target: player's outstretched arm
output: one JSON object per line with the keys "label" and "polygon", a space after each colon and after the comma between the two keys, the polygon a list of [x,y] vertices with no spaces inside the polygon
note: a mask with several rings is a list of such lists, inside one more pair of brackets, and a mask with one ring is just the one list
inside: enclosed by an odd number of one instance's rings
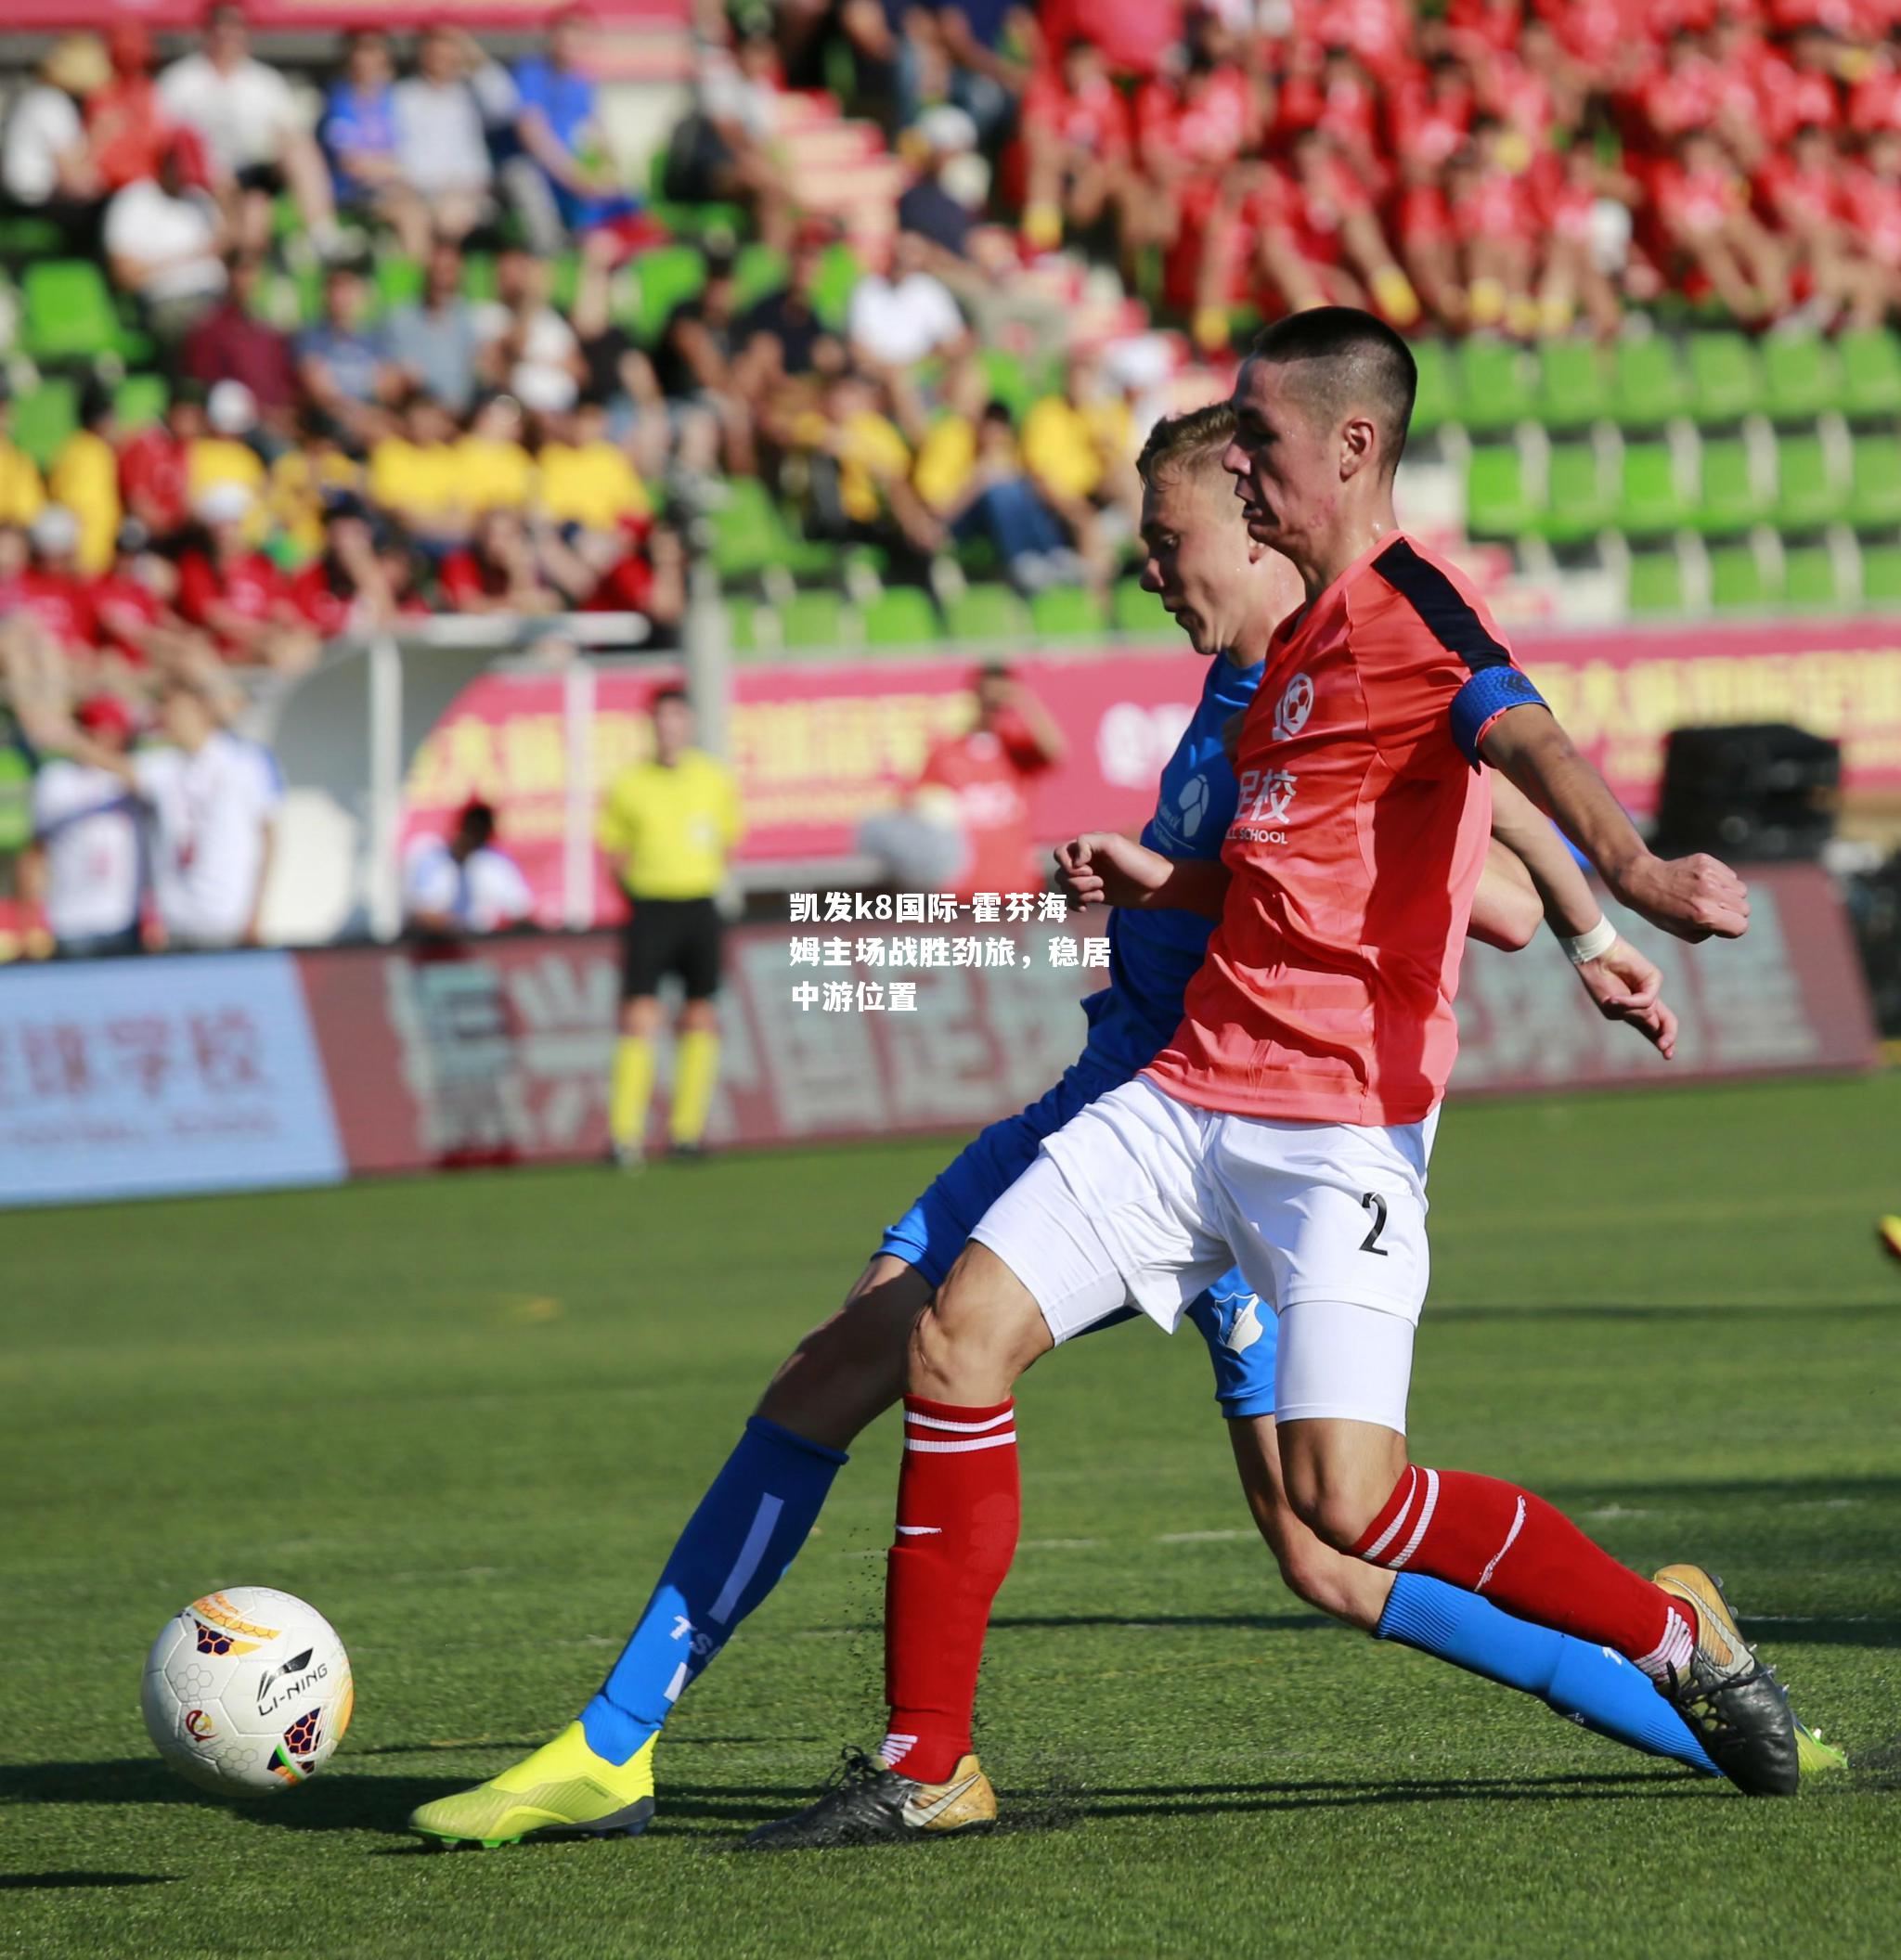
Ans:
{"label": "player's outstretched arm", "polygon": [[1707,854],[1666,861],[1649,851],[1596,769],[1581,755],[1550,712],[1539,703],[1522,703],[1497,715],[1479,737],[1479,754],[1558,823],[1591,860],[1619,900],[1660,928],[1690,942],[1712,936],[1739,937],[1747,928],[1749,908],[1745,886],[1733,870]]}
{"label": "player's outstretched arm", "polygon": [[1220,918],[1231,874],[1220,860],[1170,858],[1118,832],[1091,832],[1077,836],[1054,853],[1058,885],[1078,906],[1105,905],[1128,908],[1187,909],[1212,918]]}

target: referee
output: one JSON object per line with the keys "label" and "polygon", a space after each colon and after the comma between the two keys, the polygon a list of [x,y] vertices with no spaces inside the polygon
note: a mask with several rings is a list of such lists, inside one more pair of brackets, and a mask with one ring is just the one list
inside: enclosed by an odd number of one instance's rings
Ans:
{"label": "referee", "polygon": [[626,933],[620,1032],[613,1064],[609,1114],[614,1160],[627,1168],[641,1167],[655,1071],[655,1039],[661,1027],[660,982],[670,974],[680,977],[686,997],[678,1029],[670,1125],[672,1152],[684,1157],[700,1154],[718,1069],[718,1036],[714,999],[720,977],[722,928],[715,899],[743,829],[735,778],[725,766],[692,745],[693,717],[684,691],[670,687],[656,693],[651,706],[654,735],[653,758],[628,766],[610,782],[597,830],[600,845],[614,862],[633,910]]}

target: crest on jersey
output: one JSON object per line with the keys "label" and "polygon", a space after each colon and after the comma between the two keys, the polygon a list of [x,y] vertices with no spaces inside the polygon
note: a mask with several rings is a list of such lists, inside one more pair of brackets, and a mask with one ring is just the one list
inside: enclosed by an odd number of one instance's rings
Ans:
{"label": "crest on jersey", "polygon": [[1274,739],[1284,740],[1298,735],[1311,716],[1315,698],[1313,683],[1308,674],[1302,672],[1293,677],[1283,692],[1276,710],[1272,732]]}
{"label": "crest on jersey", "polygon": [[1184,838],[1192,838],[1196,834],[1208,808],[1209,798],[1209,783],[1205,775],[1197,773],[1183,783],[1177,796],[1177,805],[1181,832]]}

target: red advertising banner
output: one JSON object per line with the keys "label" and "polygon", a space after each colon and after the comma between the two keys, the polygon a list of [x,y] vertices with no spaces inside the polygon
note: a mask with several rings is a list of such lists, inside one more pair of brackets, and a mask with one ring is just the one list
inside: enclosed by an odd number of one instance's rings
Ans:
{"label": "red advertising banner", "polygon": [[[883,924],[746,928],[731,935],[722,1012],[726,1038],[710,1135],[718,1144],[745,1146],[910,1132],[970,1131],[1041,1095],[1081,1048],[1085,1027],[1075,1003],[1106,977],[1081,962],[1093,917],[1062,926],[942,926],[936,943]],[[593,1157],[606,1153],[605,1094],[617,994],[618,945],[610,934],[478,942],[451,959],[378,949],[302,955],[304,986],[346,1158],[353,1172]],[[1681,1023],[1677,1061],[1665,1064],[1635,1032],[1601,1021],[1552,943],[1512,956],[1475,945],[1468,952],[1459,1001],[1462,1044],[1454,1094],[1595,1087],[1867,1067],[1878,1052],[1858,966],[1837,894],[1818,868],[1788,866],[1752,874],[1752,927],[1742,943],[1687,947],[1627,919],[1623,929],[1660,962]],[[793,963],[794,939],[822,932],[823,964]],[[912,949],[937,943],[947,964],[917,965]],[[912,1007],[894,1010],[898,983],[915,986]]]}
{"label": "red advertising banner", "polygon": [[[1654,808],[1663,739],[1674,727],[1708,722],[1785,720],[1843,741],[1848,794],[1901,793],[1901,620],[1867,619],[1616,634],[1521,636],[1518,651],[1559,716],[1634,812]],[[909,788],[933,741],[966,725],[970,661],[883,659],[744,666],[736,673],[730,729],[749,828],[741,854],[750,863],[809,859],[849,854],[859,822]],[[1203,669],[1187,648],[1025,657],[1015,669],[1054,715],[1069,743],[1067,762],[1036,783],[1033,818],[1039,835],[1053,842],[1080,828],[1138,826],[1150,812],[1156,779],[1192,708]],[[498,805],[505,843],[527,873],[546,924],[559,922],[566,771],[560,682],[551,678],[485,676],[464,690],[418,754],[407,788],[406,835],[446,829],[453,809],[476,793]],[[602,672],[592,739],[595,784],[646,749],[652,677]],[[596,917],[616,917],[618,901],[603,871]]]}

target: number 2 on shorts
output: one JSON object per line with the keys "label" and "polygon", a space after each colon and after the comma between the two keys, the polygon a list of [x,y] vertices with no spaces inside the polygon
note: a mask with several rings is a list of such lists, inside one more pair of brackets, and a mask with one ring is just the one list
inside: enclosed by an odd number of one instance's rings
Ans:
{"label": "number 2 on shorts", "polygon": [[1373,1221],[1368,1232],[1359,1250],[1379,1257],[1389,1257],[1389,1249],[1381,1246],[1378,1242],[1388,1221],[1388,1208],[1385,1199],[1377,1193],[1368,1192],[1362,1195],[1361,1206],[1371,1214]]}

